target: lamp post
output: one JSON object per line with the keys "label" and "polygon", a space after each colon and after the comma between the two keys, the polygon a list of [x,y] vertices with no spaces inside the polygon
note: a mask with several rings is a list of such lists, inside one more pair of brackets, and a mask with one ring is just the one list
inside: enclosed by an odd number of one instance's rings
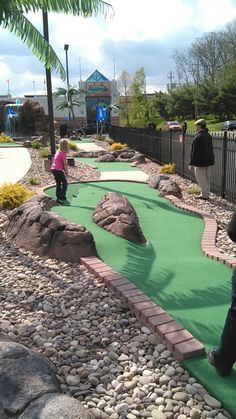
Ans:
{"label": "lamp post", "polygon": [[[49,127],[50,145],[51,155],[54,156],[56,149],[55,143],[54,124],[53,107],[52,90],[51,75],[51,71],[45,67],[46,75],[47,94],[48,108]],[[47,42],[49,42],[49,36],[48,19],[48,15],[46,11],[43,11],[43,27],[44,37]]]}
{"label": "lamp post", "polygon": [[68,56],[69,44],[64,44],[64,48],[66,57],[66,73],[67,89],[67,93],[68,109],[69,127],[68,137],[70,136],[71,132],[71,119],[70,102],[69,85],[69,77],[68,60]]}

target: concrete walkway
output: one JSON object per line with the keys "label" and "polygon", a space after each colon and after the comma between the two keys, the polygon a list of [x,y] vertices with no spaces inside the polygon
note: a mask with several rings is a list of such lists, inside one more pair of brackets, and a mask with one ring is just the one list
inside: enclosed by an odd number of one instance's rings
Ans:
{"label": "concrete walkway", "polygon": [[148,178],[148,175],[140,170],[136,170],[138,171],[119,171],[105,172],[101,172],[101,175],[100,180],[118,180],[142,182],[146,182]]}
{"label": "concrete walkway", "polygon": [[23,147],[1,147],[0,150],[0,187],[3,183],[8,182],[15,183],[22,179],[31,167],[31,160],[30,155],[27,149]]}

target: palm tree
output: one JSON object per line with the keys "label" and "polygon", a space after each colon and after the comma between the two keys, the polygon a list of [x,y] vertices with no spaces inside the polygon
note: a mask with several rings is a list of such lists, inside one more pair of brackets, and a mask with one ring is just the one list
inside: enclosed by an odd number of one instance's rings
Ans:
{"label": "palm tree", "polygon": [[[69,86],[68,90],[65,88],[60,87],[52,94],[56,97],[62,97],[62,101],[54,108],[58,110],[63,110],[67,109],[68,111],[69,117],[69,121],[72,114],[73,128],[76,136],[77,131],[77,127],[75,114],[74,109],[75,106],[79,106],[85,102],[81,99],[81,95],[82,96],[88,92],[86,90],[78,89],[77,88],[73,86]],[[82,127],[78,127],[82,130],[83,133],[83,131]]]}
{"label": "palm tree", "polygon": [[0,26],[7,29],[17,35],[32,51],[44,64],[47,69],[55,70],[61,75],[62,79],[65,79],[65,71],[63,66],[53,49],[43,36],[28,19],[25,15],[30,12],[34,12],[43,11],[59,13],[69,13],[75,15],[86,17],[101,13],[105,14],[111,6],[110,4],[102,0],[20,0],[0,0]]}
{"label": "palm tree", "polygon": [[99,131],[99,136],[103,136],[102,135],[107,123],[108,123],[108,120],[110,116],[110,113],[112,109],[119,110],[120,108],[121,107],[117,104],[112,104],[108,105],[105,109],[106,109],[106,115],[104,120],[101,126],[100,133]]}

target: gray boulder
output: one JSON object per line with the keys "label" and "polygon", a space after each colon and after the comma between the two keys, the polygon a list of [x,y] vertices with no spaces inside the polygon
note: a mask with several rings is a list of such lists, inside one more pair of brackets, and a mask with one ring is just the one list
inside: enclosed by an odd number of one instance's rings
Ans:
{"label": "gray boulder", "polygon": [[58,392],[60,388],[55,375],[55,368],[51,362],[46,358],[39,354],[34,352],[20,344],[10,341],[1,335],[0,342],[0,406],[6,414],[16,414],[23,411],[31,401],[48,392]]}
{"label": "gray boulder", "polygon": [[38,399],[30,403],[30,404],[26,409],[19,417],[18,419],[69,419],[90,419],[94,418],[88,410],[84,408],[82,404],[75,399],[66,395],[51,393],[53,394],[46,394],[42,396]]}
{"label": "gray boulder", "polygon": [[182,197],[182,193],[180,188],[178,184],[174,181],[170,179],[166,179],[168,180],[161,180],[159,183],[159,184],[158,188],[160,192],[160,196],[173,195],[179,198],[180,200]]}
{"label": "gray boulder", "polygon": [[60,394],[60,387],[56,377],[56,370],[53,364],[47,358],[40,354],[33,351],[18,343],[10,341],[7,336],[1,335],[0,338],[0,419],[7,419],[13,418],[24,419],[91,419],[94,417],[84,407],[80,402],[69,396]]}
{"label": "gray boulder", "polygon": [[136,151],[134,155],[130,160],[131,162],[137,164],[147,163],[146,162],[146,160],[145,155],[137,152]]}
{"label": "gray boulder", "polygon": [[93,221],[101,227],[114,234],[132,242],[137,243],[145,243],[146,240],[141,230],[136,212],[135,210],[127,198],[118,193],[114,192],[109,192],[103,197],[96,207],[93,216]]}
{"label": "gray boulder", "polygon": [[100,156],[94,161],[99,162],[114,162],[116,159],[115,155],[111,153],[107,153],[105,154]]}
{"label": "gray boulder", "polygon": [[169,178],[171,177],[165,174],[157,174],[159,175],[155,175],[150,178],[149,183],[148,183],[151,188],[158,189],[160,181],[165,180],[171,179]]}
{"label": "gray boulder", "polygon": [[49,210],[53,205],[57,205],[53,199],[45,195],[41,194],[33,197],[20,206],[10,212],[9,217],[9,223],[6,229],[7,237],[16,244],[32,251],[40,255],[70,262],[78,262],[81,257],[84,257],[96,255],[96,250],[94,240],[92,234],[84,226],[70,222]]}

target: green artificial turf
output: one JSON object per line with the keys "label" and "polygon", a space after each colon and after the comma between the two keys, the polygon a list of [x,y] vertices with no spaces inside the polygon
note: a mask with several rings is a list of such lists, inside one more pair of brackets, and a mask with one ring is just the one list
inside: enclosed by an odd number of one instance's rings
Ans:
{"label": "green artificial turf", "polygon": [[22,145],[14,142],[13,143],[9,142],[0,142],[0,147],[4,148],[13,147],[22,147]]}
{"label": "green artificial turf", "polygon": [[101,172],[120,171],[134,171],[141,170],[137,167],[133,166],[132,167],[130,162],[96,162],[96,158],[88,158],[78,157],[80,158],[75,158],[75,160],[80,162],[86,164],[94,166]]}
{"label": "green artificial turf", "polygon": [[[93,182],[69,185],[68,194],[71,205],[67,207],[58,206],[51,209],[69,220],[83,225],[93,233],[99,257],[115,270],[125,276],[142,290],[155,302],[160,305],[176,320],[180,323],[205,345],[206,349],[218,344],[228,307],[230,303],[231,287],[230,283],[232,270],[223,264],[207,258],[202,253],[200,244],[204,226],[203,220],[195,215],[178,209],[165,199],[158,196],[158,192],[144,184],[128,182]],[[92,213],[99,200],[108,191],[116,191],[126,196],[134,207],[138,215],[142,230],[147,240],[147,245],[139,245],[131,243],[104,230],[92,222]],[[206,356],[202,356],[183,362],[189,371],[218,399],[222,401],[225,407],[236,418],[236,402],[235,393],[236,375],[235,370],[230,378],[224,379],[219,377],[212,366],[207,363]],[[51,196],[55,197],[55,189],[51,188],[46,191]]]}

